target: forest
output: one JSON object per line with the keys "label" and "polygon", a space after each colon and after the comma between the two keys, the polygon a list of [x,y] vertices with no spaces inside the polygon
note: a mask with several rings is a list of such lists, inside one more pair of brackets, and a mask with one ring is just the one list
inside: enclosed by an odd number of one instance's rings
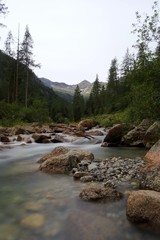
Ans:
{"label": "forest", "polygon": [[[159,109],[160,103],[160,35],[159,12],[157,0],[152,7],[152,15],[142,15],[136,11],[136,18],[130,33],[135,35],[137,39],[133,47],[135,53],[131,53],[127,48],[122,62],[120,64],[116,57],[112,59],[108,73],[106,68],[106,85],[102,87],[97,74],[89,97],[85,100],[78,85],[77,85],[72,102],[66,102],[63,98],[56,95],[52,89],[45,87],[34,73],[34,68],[41,65],[34,62],[33,55],[33,41],[28,26],[26,26],[24,37],[21,43],[18,38],[16,52],[12,50],[13,37],[10,31],[4,44],[4,51],[0,49],[0,125],[12,125],[17,123],[44,122],[51,122],[68,123],[72,121],[78,121],[84,118],[92,118],[97,119],[105,125],[111,121],[132,122],[138,122],[145,118],[156,120],[160,118],[160,113]],[[0,2],[0,15],[6,14],[7,9],[6,5]]]}

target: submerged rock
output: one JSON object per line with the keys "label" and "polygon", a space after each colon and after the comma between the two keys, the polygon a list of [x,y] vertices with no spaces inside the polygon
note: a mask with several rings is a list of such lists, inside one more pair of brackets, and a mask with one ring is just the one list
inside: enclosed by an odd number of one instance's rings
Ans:
{"label": "submerged rock", "polygon": [[114,189],[107,187],[91,187],[83,189],[79,196],[84,200],[89,201],[103,201],[118,200],[122,198],[123,196],[123,194]]}
{"label": "submerged rock", "polygon": [[127,208],[126,213],[129,220],[136,223],[149,223],[156,224],[160,225],[160,193],[155,191],[145,190],[138,190],[140,191],[135,191],[130,194],[127,203]]}
{"label": "submerged rock", "polygon": [[64,147],[58,147],[53,150],[53,151],[41,158],[38,162],[41,163],[40,168],[39,166],[40,171],[51,173],[58,173],[62,174],[66,173],[68,174],[73,168],[77,168],[78,164],[81,160],[86,160],[91,161],[94,159],[94,155],[91,153],[85,150],[76,149],[72,149]]}
{"label": "submerged rock", "polygon": [[32,229],[36,228],[39,228],[43,226],[44,222],[44,216],[40,214],[36,214],[38,213],[34,214],[31,214],[25,217],[21,220],[21,224],[23,227],[34,228]]}
{"label": "submerged rock", "polygon": [[67,239],[82,240],[93,240],[118,239],[119,235],[116,225],[113,220],[107,218],[103,216],[102,216],[96,212],[92,212],[81,210],[73,210],[68,217],[66,223],[66,229],[68,237]]}

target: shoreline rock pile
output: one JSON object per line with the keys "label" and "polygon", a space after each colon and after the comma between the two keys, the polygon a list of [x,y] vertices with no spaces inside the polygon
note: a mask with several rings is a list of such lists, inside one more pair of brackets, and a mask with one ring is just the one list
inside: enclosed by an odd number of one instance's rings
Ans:
{"label": "shoreline rock pile", "polygon": [[144,162],[143,159],[139,158],[134,159],[117,157],[112,157],[114,158],[108,158],[104,160],[100,161],[98,160],[94,160],[90,163],[85,161],[81,161],[78,165],[78,168],[74,168],[72,171],[73,175],[74,178],[79,179],[83,182],[88,182],[92,181],[103,182],[105,186],[114,187],[116,187],[119,183],[124,182],[134,181],[139,182],[139,181],[141,177],[140,171],[142,167]]}

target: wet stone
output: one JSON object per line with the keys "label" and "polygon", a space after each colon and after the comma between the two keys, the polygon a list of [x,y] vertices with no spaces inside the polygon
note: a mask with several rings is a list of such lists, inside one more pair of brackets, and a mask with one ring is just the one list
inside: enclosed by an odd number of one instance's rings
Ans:
{"label": "wet stone", "polygon": [[44,223],[44,216],[40,214],[31,214],[29,215],[28,215],[21,220],[21,225],[24,227],[30,228],[34,229],[42,227]]}

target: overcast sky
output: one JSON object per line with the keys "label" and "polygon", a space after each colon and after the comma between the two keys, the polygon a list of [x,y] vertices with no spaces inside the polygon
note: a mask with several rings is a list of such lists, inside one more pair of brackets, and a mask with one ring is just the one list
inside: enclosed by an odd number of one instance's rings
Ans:
{"label": "overcast sky", "polygon": [[2,22],[8,27],[0,29],[0,33],[1,39],[0,44],[0,48],[4,49],[4,42],[6,39],[8,31],[11,30],[16,41],[18,29],[18,24],[20,24],[20,39],[22,42],[26,25],[28,24],[30,32],[34,41],[34,46],[33,51],[36,62],[41,64],[41,69],[35,69],[36,76],[48,78],[53,81],[64,82],[68,84],[73,84],[78,83],[83,80],[87,80],[93,83],[98,73],[100,81],[106,81],[111,61],[115,56],[121,62],[128,47],[132,53],[134,51],[131,47],[135,41],[135,36],[131,34],[132,24],[136,22],[135,12],[139,10],[140,14],[145,12],[150,13],[154,0],[44,0],[1,0],[8,7],[9,13],[5,18],[0,17],[0,22]]}

